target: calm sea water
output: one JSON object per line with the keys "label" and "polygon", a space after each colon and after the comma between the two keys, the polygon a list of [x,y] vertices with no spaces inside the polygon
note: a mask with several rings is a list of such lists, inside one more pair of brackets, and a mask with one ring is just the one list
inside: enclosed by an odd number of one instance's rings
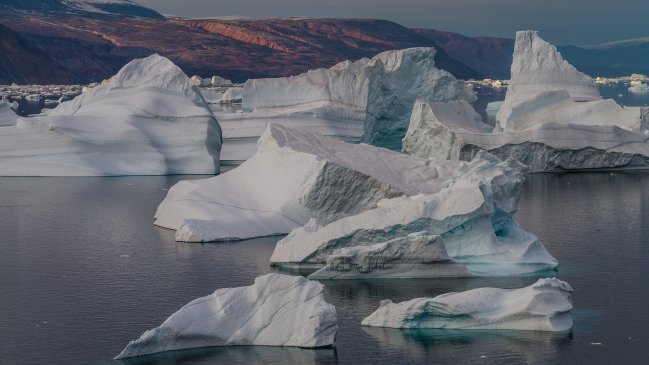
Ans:
{"label": "calm sea water", "polygon": [[[213,292],[216,288],[250,285],[256,276],[271,272],[268,262],[277,237],[222,244],[190,244],[174,242],[173,232],[155,227],[151,219],[166,190],[182,177],[122,177],[118,178],[0,178],[0,354],[0,364],[121,364],[111,359],[132,339],[156,326],[187,302]],[[256,347],[217,348],[170,353],[137,359],[126,364],[311,364],[464,363],[468,364],[553,363],[579,364],[646,363],[649,355],[649,264],[649,172],[583,173],[532,175],[527,181],[517,217],[524,227],[537,234],[560,262],[559,277],[574,287],[574,328],[570,332],[558,334],[508,331],[407,331],[360,327],[361,320],[377,308],[379,300],[389,298],[398,301],[485,286],[520,287],[533,283],[536,277],[502,278],[325,282],[326,299],[337,307],[340,328],[335,349],[309,350]]]}

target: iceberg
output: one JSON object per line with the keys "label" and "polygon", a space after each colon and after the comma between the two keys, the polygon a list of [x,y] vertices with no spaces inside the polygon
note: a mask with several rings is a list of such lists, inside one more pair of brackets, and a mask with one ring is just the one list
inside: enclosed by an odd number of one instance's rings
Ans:
{"label": "iceberg", "polygon": [[242,112],[235,113],[214,111],[223,128],[224,142],[222,156],[223,163],[240,163],[251,157],[256,151],[256,142],[268,123],[279,123],[289,127],[302,129],[308,132],[316,132],[347,142],[365,142],[386,148],[399,149],[406,130],[414,101],[450,101],[463,98],[473,102],[475,95],[463,83],[448,72],[435,68],[435,48],[412,48],[401,50],[383,52],[370,59],[365,58],[354,62],[344,61],[330,68],[316,69],[300,75],[282,78],[253,79],[246,82],[241,93]]}
{"label": "iceberg", "polygon": [[556,332],[569,330],[573,324],[571,312],[573,308],[571,298],[573,290],[569,284],[554,278],[544,278],[525,288],[516,289],[480,288],[458,293],[451,293],[440,295],[434,298],[419,298],[400,303],[394,303],[389,300],[382,300],[378,309],[363,320],[361,325],[379,327],[417,329],[430,328],[459,329],[488,329],[511,330],[550,331]]}
{"label": "iceberg", "polygon": [[242,345],[282,346],[312,348],[325,347],[333,345],[338,327],[335,307],[324,300],[322,284],[301,277],[276,274],[268,274],[255,279],[254,285],[245,287],[218,289],[211,295],[194,300],[173,314],[157,328],[147,331],[139,338],[129,343],[116,359],[148,355],[168,351],[206,347]]}
{"label": "iceberg", "polygon": [[635,85],[633,85],[627,89],[631,92],[636,93],[649,93],[649,84],[639,83]]}
{"label": "iceberg", "polygon": [[18,119],[18,115],[14,111],[14,103],[11,103],[5,100],[0,100],[0,127],[12,126],[16,124],[16,120]]}
{"label": "iceberg", "polygon": [[[487,151],[503,159],[514,158],[529,166],[531,172],[583,169],[620,168],[646,168],[649,164],[649,146],[647,142],[649,131],[649,107],[622,107],[610,99],[602,100],[592,81],[564,61],[554,47],[540,38],[535,31],[517,32],[511,84],[496,116],[496,126],[491,131],[489,125],[483,122],[470,105],[459,100],[447,103],[437,102],[416,102],[411,113],[410,125],[403,142],[403,152],[426,158],[443,158],[469,161],[480,151]],[[555,79],[555,75],[562,75],[561,80]]]}
{"label": "iceberg", "polygon": [[258,152],[242,165],[220,176],[199,180],[182,181],[171,188],[156,212],[155,225],[177,230],[176,239],[180,241],[195,242],[222,241],[285,234],[313,220],[323,224],[375,207],[381,199],[436,192],[458,166],[458,162],[448,161],[433,162],[365,144],[351,144],[271,123],[260,138]]}
{"label": "iceberg", "polygon": [[153,55],[146,58],[132,61],[106,82],[89,90],[70,101],[62,103],[45,115],[16,119],[12,126],[0,128],[0,176],[83,176],[128,175],[205,174],[213,174],[219,172],[219,155],[221,144],[221,132],[219,124],[201,95],[185,74],[169,60],[158,55]]}
{"label": "iceberg", "polygon": [[[396,240],[412,233],[425,231],[427,235],[440,236],[448,256],[453,260],[447,262],[463,264],[471,276],[500,276],[525,274],[555,269],[558,264],[534,235],[522,229],[513,218],[524,178],[524,170],[521,164],[511,159],[503,162],[491,154],[480,152],[472,162],[456,164],[451,173],[438,180],[438,191],[398,197],[381,199],[374,208],[367,209],[357,214],[344,217],[327,224],[313,220],[303,227],[295,229],[278,242],[270,260],[272,265],[282,268],[321,268],[325,265],[325,270],[315,274],[314,278],[326,273],[328,278],[343,278],[355,275],[360,277],[375,275],[365,268],[365,256],[369,256],[372,265],[400,265],[406,271],[413,260],[406,254],[394,262],[389,262],[382,253],[387,252],[396,259],[400,257],[388,246],[398,244],[403,251],[413,250],[417,252],[417,247],[407,248],[409,239]],[[430,265],[426,277],[448,276],[445,265]],[[447,259],[437,243],[424,248],[440,261]],[[448,166],[449,161],[429,160],[431,168],[437,164]],[[456,266],[456,274],[462,270]],[[459,276],[468,276],[465,271]]]}

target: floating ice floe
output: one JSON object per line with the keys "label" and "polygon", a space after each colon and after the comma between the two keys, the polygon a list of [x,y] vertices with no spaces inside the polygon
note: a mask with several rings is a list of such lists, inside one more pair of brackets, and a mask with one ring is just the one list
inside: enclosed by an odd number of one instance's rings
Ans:
{"label": "floating ice floe", "polygon": [[449,73],[434,67],[435,48],[412,48],[401,50],[384,52],[370,59],[365,58],[355,62],[344,61],[328,69],[316,69],[300,75],[282,78],[248,80],[241,91],[242,113],[220,112],[215,108],[215,114],[223,128],[224,142],[222,156],[223,163],[239,163],[251,157],[256,152],[256,142],[268,123],[277,123],[311,132],[317,132],[343,141],[354,142],[364,141],[379,146],[399,149],[407,127],[414,100],[433,101],[450,101],[462,98],[474,100],[475,96],[472,91]]}
{"label": "floating ice floe", "polygon": [[254,285],[245,287],[218,289],[211,295],[194,300],[169,317],[157,328],[147,331],[139,338],[129,343],[116,359],[147,355],[161,352],[205,347],[243,345],[282,346],[311,348],[324,347],[333,345],[338,327],[335,307],[324,300],[322,283],[307,280],[303,277],[277,274],[268,274],[255,279]]}
{"label": "floating ice floe", "polygon": [[644,83],[639,83],[635,85],[633,85],[627,89],[631,92],[636,93],[649,93],[649,85]]}
{"label": "floating ice floe", "polygon": [[[15,102],[12,103],[5,100],[0,100],[0,127],[11,126],[15,125],[18,115],[14,111]],[[0,128],[0,134],[2,131]]]}
{"label": "floating ice floe", "polygon": [[205,174],[212,174],[219,171],[219,153],[221,145],[221,131],[217,121],[202,97],[186,75],[168,59],[157,55],[132,61],[107,82],[97,86],[68,102],[63,103],[43,116],[14,119],[11,127],[0,128],[0,176],[81,176],[126,175]]}
{"label": "floating ice floe", "polygon": [[571,297],[573,290],[569,284],[554,278],[544,278],[527,287],[519,289],[480,288],[458,293],[450,293],[431,298],[419,298],[400,303],[394,303],[389,300],[381,301],[379,309],[364,319],[361,325],[380,327],[419,329],[430,328],[459,329],[484,329],[550,331],[567,331],[573,326],[571,311],[572,307]]}
{"label": "floating ice floe", "polygon": [[403,143],[403,151],[421,157],[469,160],[480,150],[486,150],[502,158],[514,158],[530,166],[532,172],[538,172],[567,169],[587,169],[628,167],[633,168],[649,166],[649,146],[647,142],[649,130],[649,108],[637,107],[622,107],[610,99],[601,100],[593,80],[578,71],[561,58],[555,47],[541,39],[535,31],[517,32],[511,82],[505,98],[495,118],[496,126],[492,132],[490,126],[482,122],[471,106],[461,101],[447,103],[431,102],[417,102],[411,114],[410,125]]}

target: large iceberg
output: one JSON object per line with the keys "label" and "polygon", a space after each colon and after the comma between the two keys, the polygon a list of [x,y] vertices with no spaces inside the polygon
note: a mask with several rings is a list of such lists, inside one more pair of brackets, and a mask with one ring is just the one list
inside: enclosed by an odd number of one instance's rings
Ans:
{"label": "large iceberg", "polygon": [[419,298],[400,303],[394,303],[389,300],[381,301],[379,309],[361,321],[364,326],[419,329],[428,328],[461,329],[483,329],[553,331],[565,331],[570,329],[573,324],[571,312],[572,308],[571,295],[574,291],[569,284],[554,278],[544,278],[527,287],[519,289],[480,288],[458,293],[451,293],[440,295],[434,298]]}
{"label": "large iceberg", "polygon": [[147,355],[161,352],[204,347],[242,345],[285,346],[313,348],[329,346],[333,345],[338,327],[335,307],[324,300],[322,283],[307,280],[303,277],[277,274],[268,274],[255,279],[254,285],[245,287],[218,289],[211,295],[194,300],[170,316],[161,326],[145,332],[140,338],[129,343],[116,359]]}
{"label": "large iceberg", "polygon": [[219,172],[219,155],[221,144],[221,132],[219,124],[197,89],[183,72],[169,60],[158,55],[153,55],[146,58],[132,61],[105,83],[89,90],[71,101],[63,103],[45,115],[15,119],[11,124],[2,119],[0,130],[0,176],[81,176],[126,175],[205,174],[213,174]]}
{"label": "large iceberg", "polygon": [[585,169],[631,167],[645,167],[649,165],[649,146],[647,142],[649,130],[649,108],[637,107],[622,107],[610,99],[601,100],[593,80],[578,71],[561,58],[555,47],[541,39],[535,31],[517,32],[511,84],[496,116],[496,125],[492,132],[490,126],[482,122],[471,106],[459,100],[448,103],[432,102],[417,102],[414,106],[408,131],[403,142],[403,151],[420,157],[471,160],[479,150],[485,150],[504,159],[512,157],[529,166],[532,172],[537,172],[568,169]]}
{"label": "large iceberg", "polygon": [[365,58],[354,62],[344,61],[328,69],[316,69],[300,75],[282,78],[247,80],[241,95],[242,112],[224,112],[215,107],[215,114],[223,127],[224,143],[222,157],[224,163],[239,163],[251,157],[256,151],[256,142],[268,123],[277,123],[311,132],[316,132],[348,142],[364,141],[379,146],[398,149],[407,127],[414,100],[433,101],[450,101],[462,98],[472,101],[476,96],[462,82],[449,73],[434,67],[435,48],[412,48],[401,50],[383,52],[370,59]]}
{"label": "large iceberg", "polygon": [[[472,275],[483,276],[516,275],[555,269],[557,263],[535,236],[523,230],[513,218],[524,177],[522,165],[511,159],[504,162],[486,153],[479,153],[471,163],[457,163],[451,174],[437,181],[439,191],[379,200],[374,208],[327,223],[320,223],[315,220],[295,230],[278,242],[270,260],[273,265],[286,268],[305,267],[325,268],[313,277],[341,278],[375,276],[396,276],[393,269],[391,275],[383,275],[384,269],[395,265],[408,272],[413,261],[410,255],[403,255],[399,261],[384,258],[387,251],[394,259],[399,258],[389,246],[398,242],[404,251],[409,240],[392,241],[416,232],[425,232],[429,235],[440,236],[438,245],[433,244],[424,249],[437,259],[427,261],[425,257],[418,263],[428,265],[428,269],[418,270],[416,274],[405,274],[414,277],[445,277],[450,266],[460,276]],[[363,262],[366,256],[375,261],[372,265],[385,266],[380,270],[367,270]],[[468,270],[459,270],[456,265],[438,265],[439,262],[462,264]],[[448,161],[430,161],[429,169],[438,164],[448,166]],[[439,242],[443,242],[446,253],[440,251]],[[414,247],[418,255],[422,255],[422,249]],[[361,246],[370,247],[341,250]]]}
{"label": "large iceberg", "polygon": [[452,161],[434,162],[363,144],[350,144],[277,124],[271,124],[260,139],[257,154],[242,165],[222,175],[206,179],[182,181],[172,187],[156,212],[156,225],[177,230],[176,240],[193,242],[220,241],[283,234],[305,225],[312,219],[326,223],[373,208],[381,199],[421,193],[433,193],[439,190],[441,183],[447,180],[459,164]]}

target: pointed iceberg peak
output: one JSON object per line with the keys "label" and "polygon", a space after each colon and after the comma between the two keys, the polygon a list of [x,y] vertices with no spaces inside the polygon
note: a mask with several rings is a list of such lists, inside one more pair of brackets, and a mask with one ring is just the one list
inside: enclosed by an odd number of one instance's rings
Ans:
{"label": "pointed iceberg peak", "polygon": [[126,65],[114,76],[108,82],[111,87],[139,87],[158,88],[185,93],[187,93],[188,89],[193,89],[193,85],[187,75],[177,66],[172,61],[165,57],[157,54],[153,54],[145,58],[133,60]]}
{"label": "pointed iceberg peak", "polygon": [[555,46],[544,40],[540,37],[537,31],[517,31],[511,74],[510,89],[518,94],[529,94],[560,89],[566,89],[574,101],[589,101],[602,99],[593,79],[579,71],[562,57]]}

